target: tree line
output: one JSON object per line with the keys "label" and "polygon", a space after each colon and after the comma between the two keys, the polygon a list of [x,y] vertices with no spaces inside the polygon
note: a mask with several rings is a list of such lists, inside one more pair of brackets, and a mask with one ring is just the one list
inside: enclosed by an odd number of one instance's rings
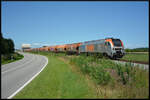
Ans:
{"label": "tree line", "polygon": [[126,52],[149,52],[149,48],[135,48],[133,49],[125,49]]}
{"label": "tree line", "polygon": [[9,38],[9,39],[4,38],[2,35],[2,33],[0,34],[1,44],[1,54],[4,55],[9,55],[13,54],[15,49],[14,48],[14,44],[13,40]]}

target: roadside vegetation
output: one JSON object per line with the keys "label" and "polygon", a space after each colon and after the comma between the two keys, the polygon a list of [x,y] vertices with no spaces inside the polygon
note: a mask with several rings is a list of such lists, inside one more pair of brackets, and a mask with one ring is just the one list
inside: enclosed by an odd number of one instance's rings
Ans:
{"label": "roadside vegetation", "polygon": [[1,63],[2,65],[5,64],[16,61],[23,58],[23,55],[20,54],[16,52],[14,52],[15,48],[14,50],[14,43],[12,39],[9,39],[3,38],[2,33],[0,34],[1,46]]}
{"label": "roadside vegetation", "polygon": [[15,53],[8,55],[4,55],[6,56],[1,55],[1,63],[2,65],[5,64],[9,63],[22,59],[24,56],[16,52]]}
{"label": "roadside vegetation", "polygon": [[32,53],[44,55],[48,57],[49,62],[45,69],[28,85],[19,93],[13,98],[148,98],[149,96],[149,72],[150,71],[141,69],[137,66],[133,67],[131,63],[129,63],[125,65],[117,64],[108,59],[107,59],[100,57],[98,58],[94,56],[86,56],[82,55],[78,56],[74,55],[67,55],[63,53],[36,52],[32,52]]}

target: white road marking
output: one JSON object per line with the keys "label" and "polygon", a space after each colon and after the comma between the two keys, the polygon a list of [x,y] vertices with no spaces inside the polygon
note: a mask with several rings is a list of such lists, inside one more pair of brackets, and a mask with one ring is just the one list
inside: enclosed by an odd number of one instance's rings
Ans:
{"label": "white road marking", "polygon": [[48,58],[46,56],[46,62],[43,68],[36,74],[30,79],[21,87],[15,92],[6,99],[10,99],[14,96],[20,91],[28,84],[41,72],[46,66],[48,63]]}

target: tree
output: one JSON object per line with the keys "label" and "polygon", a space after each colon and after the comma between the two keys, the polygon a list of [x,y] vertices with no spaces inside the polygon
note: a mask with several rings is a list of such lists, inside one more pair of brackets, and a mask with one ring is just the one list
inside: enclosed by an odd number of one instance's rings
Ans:
{"label": "tree", "polygon": [[9,54],[10,53],[14,53],[14,43],[12,39],[7,39],[8,47]]}
{"label": "tree", "polygon": [[5,54],[3,55],[8,54],[14,53],[14,43],[12,39],[7,39],[3,38],[2,33],[0,34],[1,44],[1,54]]}

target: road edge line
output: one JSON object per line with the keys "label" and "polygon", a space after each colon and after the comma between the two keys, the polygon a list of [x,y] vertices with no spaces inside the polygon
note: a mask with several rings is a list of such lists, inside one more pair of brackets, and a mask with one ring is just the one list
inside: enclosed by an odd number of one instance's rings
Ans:
{"label": "road edge line", "polygon": [[43,68],[37,73],[29,80],[21,87],[15,92],[13,94],[8,97],[7,98],[7,99],[11,99],[13,97],[19,92],[27,85],[40,73],[46,66],[48,63],[48,58],[44,56],[46,60],[46,62]]}

